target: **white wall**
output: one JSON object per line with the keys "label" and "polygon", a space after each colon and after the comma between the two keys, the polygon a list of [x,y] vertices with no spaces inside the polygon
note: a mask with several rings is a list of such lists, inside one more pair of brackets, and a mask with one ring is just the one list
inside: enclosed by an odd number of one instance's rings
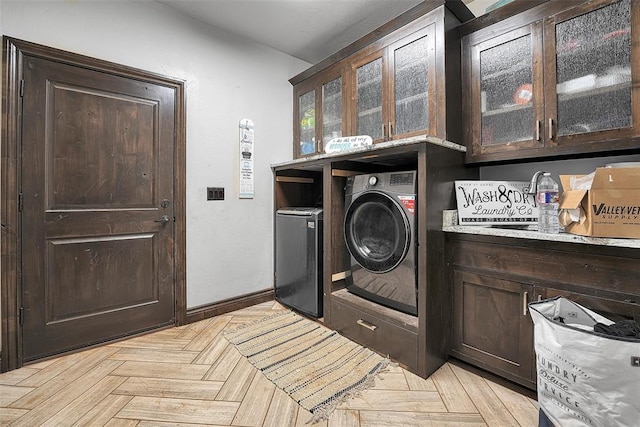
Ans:
{"label": "white wall", "polygon": [[[253,43],[178,14],[166,6],[149,0],[127,1],[89,0],[10,1],[0,0],[0,30],[5,35],[158,73],[186,81],[187,151],[187,304],[190,308],[269,288],[273,285],[272,174],[269,165],[291,159],[292,145],[292,89],[287,80],[312,65],[266,47]],[[255,198],[248,200],[238,200],[238,121],[246,117],[255,121],[254,173],[255,177]],[[206,201],[207,186],[225,186],[225,201]]]}

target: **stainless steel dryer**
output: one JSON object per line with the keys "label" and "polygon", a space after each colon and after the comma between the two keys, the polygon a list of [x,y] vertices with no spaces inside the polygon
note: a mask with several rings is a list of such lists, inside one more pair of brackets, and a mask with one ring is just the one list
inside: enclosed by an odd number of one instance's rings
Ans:
{"label": "stainless steel dryer", "polygon": [[416,244],[417,234],[415,217],[416,213],[416,171],[404,171],[359,175],[348,178],[345,194],[344,238],[351,257],[351,276],[347,278],[347,290],[362,297],[413,315],[417,315],[416,264]]}

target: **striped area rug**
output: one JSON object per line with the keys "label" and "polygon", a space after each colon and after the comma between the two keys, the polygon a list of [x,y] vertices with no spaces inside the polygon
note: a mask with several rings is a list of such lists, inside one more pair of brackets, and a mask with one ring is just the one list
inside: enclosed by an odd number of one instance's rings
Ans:
{"label": "striped area rug", "polygon": [[282,389],[304,408],[313,414],[312,423],[328,418],[330,414],[340,402],[374,385],[374,376],[390,364],[389,360],[366,348],[315,322],[305,318],[291,311],[285,311],[225,333],[225,337],[258,369],[278,387]]}

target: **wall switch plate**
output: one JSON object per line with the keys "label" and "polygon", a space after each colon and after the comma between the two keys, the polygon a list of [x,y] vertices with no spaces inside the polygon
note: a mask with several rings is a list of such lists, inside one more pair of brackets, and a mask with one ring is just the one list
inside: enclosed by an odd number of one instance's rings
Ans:
{"label": "wall switch plate", "polygon": [[224,200],[224,187],[207,187],[207,200]]}

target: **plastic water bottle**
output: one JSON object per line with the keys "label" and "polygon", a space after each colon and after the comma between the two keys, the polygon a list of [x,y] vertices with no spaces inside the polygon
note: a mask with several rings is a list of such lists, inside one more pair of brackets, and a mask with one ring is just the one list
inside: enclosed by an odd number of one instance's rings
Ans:
{"label": "plastic water bottle", "polygon": [[557,182],[552,179],[549,173],[545,172],[542,177],[537,186],[536,200],[539,209],[538,224],[538,232],[555,234],[559,233],[559,221],[558,217],[559,211],[559,188]]}

